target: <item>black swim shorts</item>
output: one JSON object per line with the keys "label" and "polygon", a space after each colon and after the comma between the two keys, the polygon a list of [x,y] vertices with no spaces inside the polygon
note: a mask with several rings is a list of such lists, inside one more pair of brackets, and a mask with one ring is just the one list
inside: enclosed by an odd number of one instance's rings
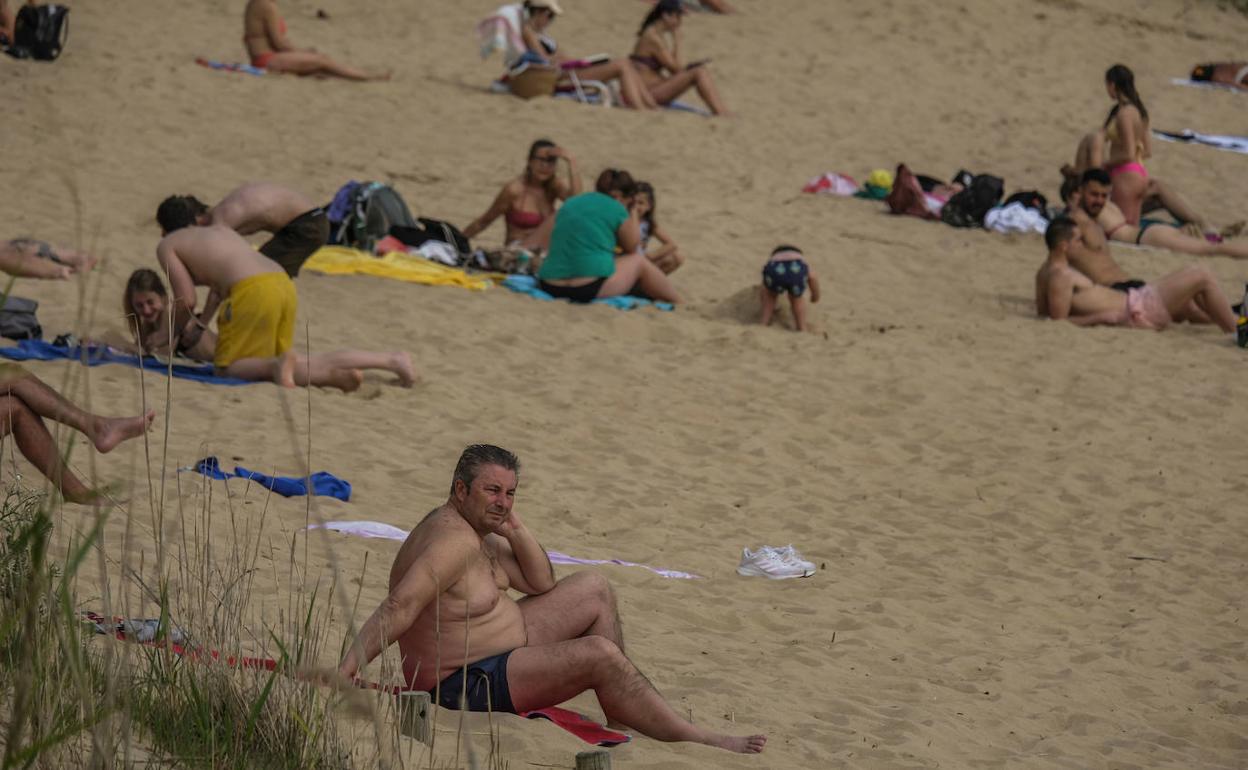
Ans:
{"label": "black swim shorts", "polygon": [[440,682],[438,690],[431,692],[443,708],[459,710],[461,697],[464,693],[465,672],[467,677],[466,703],[464,710],[481,712],[486,711],[516,713],[512,703],[507,678],[507,662],[512,650],[504,653],[483,659],[460,667]]}
{"label": "black swim shorts", "polygon": [[1109,288],[1125,293],[1132,289],[1142,289],[1146,284],[1146,282],[1138,279],[1128,279],[1128,280],[1117,282],[1110,285]]}
{"label": "black swim shorts", "polygon": [[600,290],[607,278],[602,277],[582,286],[566,286],[549,283],[541,280],[538,287],[552,297],[566,299],[574,303],[584,304],[589,303],[596,299]]}
{"label": "black swim shorts", "polygon": [[329,221],[323,209],[317,208],[300,215],[288,223],[260,248],[260,252],[281,265],[292,278],[297,276],[302,265],[310,255],[327,243],[330,232]]}

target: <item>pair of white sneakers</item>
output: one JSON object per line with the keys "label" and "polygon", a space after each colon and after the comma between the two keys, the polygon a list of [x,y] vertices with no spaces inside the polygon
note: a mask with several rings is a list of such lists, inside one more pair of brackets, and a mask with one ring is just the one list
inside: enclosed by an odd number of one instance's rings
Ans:
{"label": "pair of white sneakers", "polygon": [[738,574],[745,576],[759,576],[775,579],[783,579],[809,577],[816,574],[817,569],[814,563],[803,559],[791,544],[779,549],[764,545],[754,551],[744,547],[741,562],[737,569]]}

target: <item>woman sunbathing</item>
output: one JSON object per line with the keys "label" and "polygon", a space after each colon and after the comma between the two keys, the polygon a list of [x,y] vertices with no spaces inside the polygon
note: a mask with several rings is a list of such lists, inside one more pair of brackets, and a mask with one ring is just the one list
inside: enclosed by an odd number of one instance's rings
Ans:
{"label": "woman sunbathing", "polygon": [[[630,60],[639,73],[649,96],[658,104],[669,104],[690,88],[695,88],[712,113],[719,115],[729,114],[715,86],[706,62],[685,63],[681,54],[682,36],[681,25],[684,12],[679,0],[660,0],[643,21],[633,53]],[[665,36],[670,38],[671,44],[666,43]]]}
{"label": "woman sunbathing", "polygon": [[300,75],[333,76],[356,81],[387,80],[391,78],[390,72],[372,73],[341,64],[312,48],[298,49],[288,40],[286,25],[277,8],[277,0],[249,0],[245,10],[243,39],[253,66],[279,72],[287,72]]}
{"label": "woman sunbathing", "polygon": [[585,66],[574,66],[578,60],[558,53],[556,42],[544,32],[562,10],[556,0],[524,0],[524,20],[521,32],[526,48],[526,57],[538,63],[548,63],[561,67],[564,71],[559,80],[559,84],[570,85],[572,81],[569,72],[574,71],[579,79],[603,81],[618,80],[624,105],[638,109],[655,109],[657,105],[643,86],[640,79],[627,60],[610,59],[606,61]]}
{"label": "woman sunbathing", "polygon": [[570,198],[558,211],[551,239],[551,247],[538,273],[541,289],[551,295],[578,303],[587,303],[597,299],[629,294],[636,287],[650,299],[678,304],[683,301],[666,275],[640,251],[640,209],[635,202],[636,185],[628,172],[609,169],[600,176],[595,191]]}
{"label": "woman sunbathing", "polygon": [[[557,202],[582,193],[582,181],[573,155],[549,140],[541,139],[531,145],[524,173],[505,184],[487,211],[463,229],[464,235],[471,239],[490,226],[498,217],[503,216],[506,225],[505,244],[518,246],[532,250],[545,251],[548,247]],[[566,160],[568,178],[565,182],[557,177],[559,159]]]}
{"label": "woman sunbathing", "polygon": [[1194,67],[1190,75],[1191,80],[1199,82],[1208,82],[1248,90],[1248,62],[1243,61],[1202,64]]}
{"label": "woman sunbathing", "polygon": [[[404,387],[412,386],[416,378],[409,353],[403,352],[375,352],[344,350],[306,356],[289,351],[274,362],[273,381],[286,386],[300,385],[333,386],[348,392],[358,388],[362,381],[361,369],[377,369],[393,373]],[[124,312],[131,332],[136,333],[133,350],[147,354],[169,355],[169,301],[164,283],[156,272],[148,269],[140,269],[131,274],[124,295]],[[178,339],[194,339],[193,344],[176,349],[179,356],[202,362],[213,362],[218,339],[201,318],[193,317],[187,325],[199,327],[198,334],[178,334]]]}

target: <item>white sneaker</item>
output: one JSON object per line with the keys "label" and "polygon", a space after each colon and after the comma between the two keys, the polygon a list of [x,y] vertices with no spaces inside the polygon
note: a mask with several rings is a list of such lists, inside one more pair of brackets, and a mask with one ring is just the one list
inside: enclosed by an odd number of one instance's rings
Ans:
{"label": "white sneaker", "polygon": [[815,563],[802,559],[800,555],[790,543],[782,548],[775,548],[768,546],[763,546],[761,550],[769,550],[773,552],[784,561],[811,571],[817,571],[817,567]]}
{"label": "white sneaker", "polygon": [[765,546],[752,552],[747,548],[743,549],[743,554],[740,565],[737,569],[738,574],[745,576],[759,576],[775,579],[782,579],[808,577],[815,574],[814,565],[808,562],[798,563],[781,555],[775,549]]}

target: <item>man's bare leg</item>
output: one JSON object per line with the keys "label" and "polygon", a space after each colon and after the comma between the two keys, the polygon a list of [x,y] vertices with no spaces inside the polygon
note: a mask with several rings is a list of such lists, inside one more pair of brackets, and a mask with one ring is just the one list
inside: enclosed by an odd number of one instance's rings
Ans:
{"label": "man's bare leg", "polygon": [[591,571],[580,571],[561,579],[553,589],[544,594],[525,597],[518,602],[525,621],[526,633],[529,645],[545,645],[590,635],[601,636],[611,641],[622,651],[624,647],[622,629],[614,592],[606,578],[599,573]]}
{"label": "man's bare leg", "polygon": [[[287,351],[284,355],[273,358],[254,358],[240,359],[219,370],[224,375],[252,381],[270,381],[285,387],[293,387],[307,384],[307,365],[299,366],[300,357],[292,351]],[[358,370],[348,369],[332,369],[319,380],[314,380],[311,384],[321,387],[335,387],[348,393],[358,389],[362,383],[362,375]]]}
{"label": "man's bare leg", "polygon": [[1236,319],[1230,308],[1230,302],[1219,286],[1211,272],[1206,268],[1199,266],[1190,266],[1165,276],[1152,284],[1159,294],[1171,316],[1177,319],[1181,317],[1190,302],[1195,302],[1224,332],[1234,332],[1236,328]]}
{"label": "man's bare leg", "polygon": [[1153,225],[1144,232],[1140,242],[1145,245],[1160,247],[1183,253],[1199,255],[1219,255],[1248,260],[1248,241],[1223,241],[1219,243],[1211,242],[1203,238],[1197,238],[1186,234],[1173,227],[1165,225]]}
{"label": "man's bare leg", "polygon": [[409,353],[401,351],[379,352],[348,350],[341,350],[328,353],[305,356],[297,353],[294,371],[295,384],[301,386],[310,384],[318,386],[325,385],[336,386],[341,375],[334,370],[382,370],[394,374],[402,386],[409,387],[415,382],[416,376]]}
{"label": "man's bare leg", "polygon": [[140,436],[151,426],[156,412],[150,409],[145,415],[126,418],[110,418],[89,413],[74,404],[32,374],[28,373],[24,376],[0,382],[0,395],[14,395],[37,415],[64,424],[85,434],[100,453],[108,453],[123,441]]}
{"label": "man's bare leg", "polygon": [[38,255],[38,248],[47,247],[46,243],[24,239],[16,239],[11,241],[0,243],[0,270],[13,276],[46,279],[68,279],[73,272],[73,267],[58,263],[49,258]]}
{"label": "man's bare leg", "polygon": [[12,434],[19,450],[26,459],[59,488],[66,501],[84,503],[94,498],[96,493],[88,487],[71,471],[63,466],[52,437],[42,419],[17,396],[3,395],[0,399],[0,436]]}
{"label": "man's bare leg", "polygon": [[684,720],[629,660],[615,643],[602,636],[592,635],[564,642],[519,648],[512,653],[508,661],[508,684],[516,711],[528,711],[559,704],[587,690],[593,689],[608,719],[628,726],[655,740],[697,742],[741,753],[760,753],[767,741],[764,735],[730,736],[705,730]]}

